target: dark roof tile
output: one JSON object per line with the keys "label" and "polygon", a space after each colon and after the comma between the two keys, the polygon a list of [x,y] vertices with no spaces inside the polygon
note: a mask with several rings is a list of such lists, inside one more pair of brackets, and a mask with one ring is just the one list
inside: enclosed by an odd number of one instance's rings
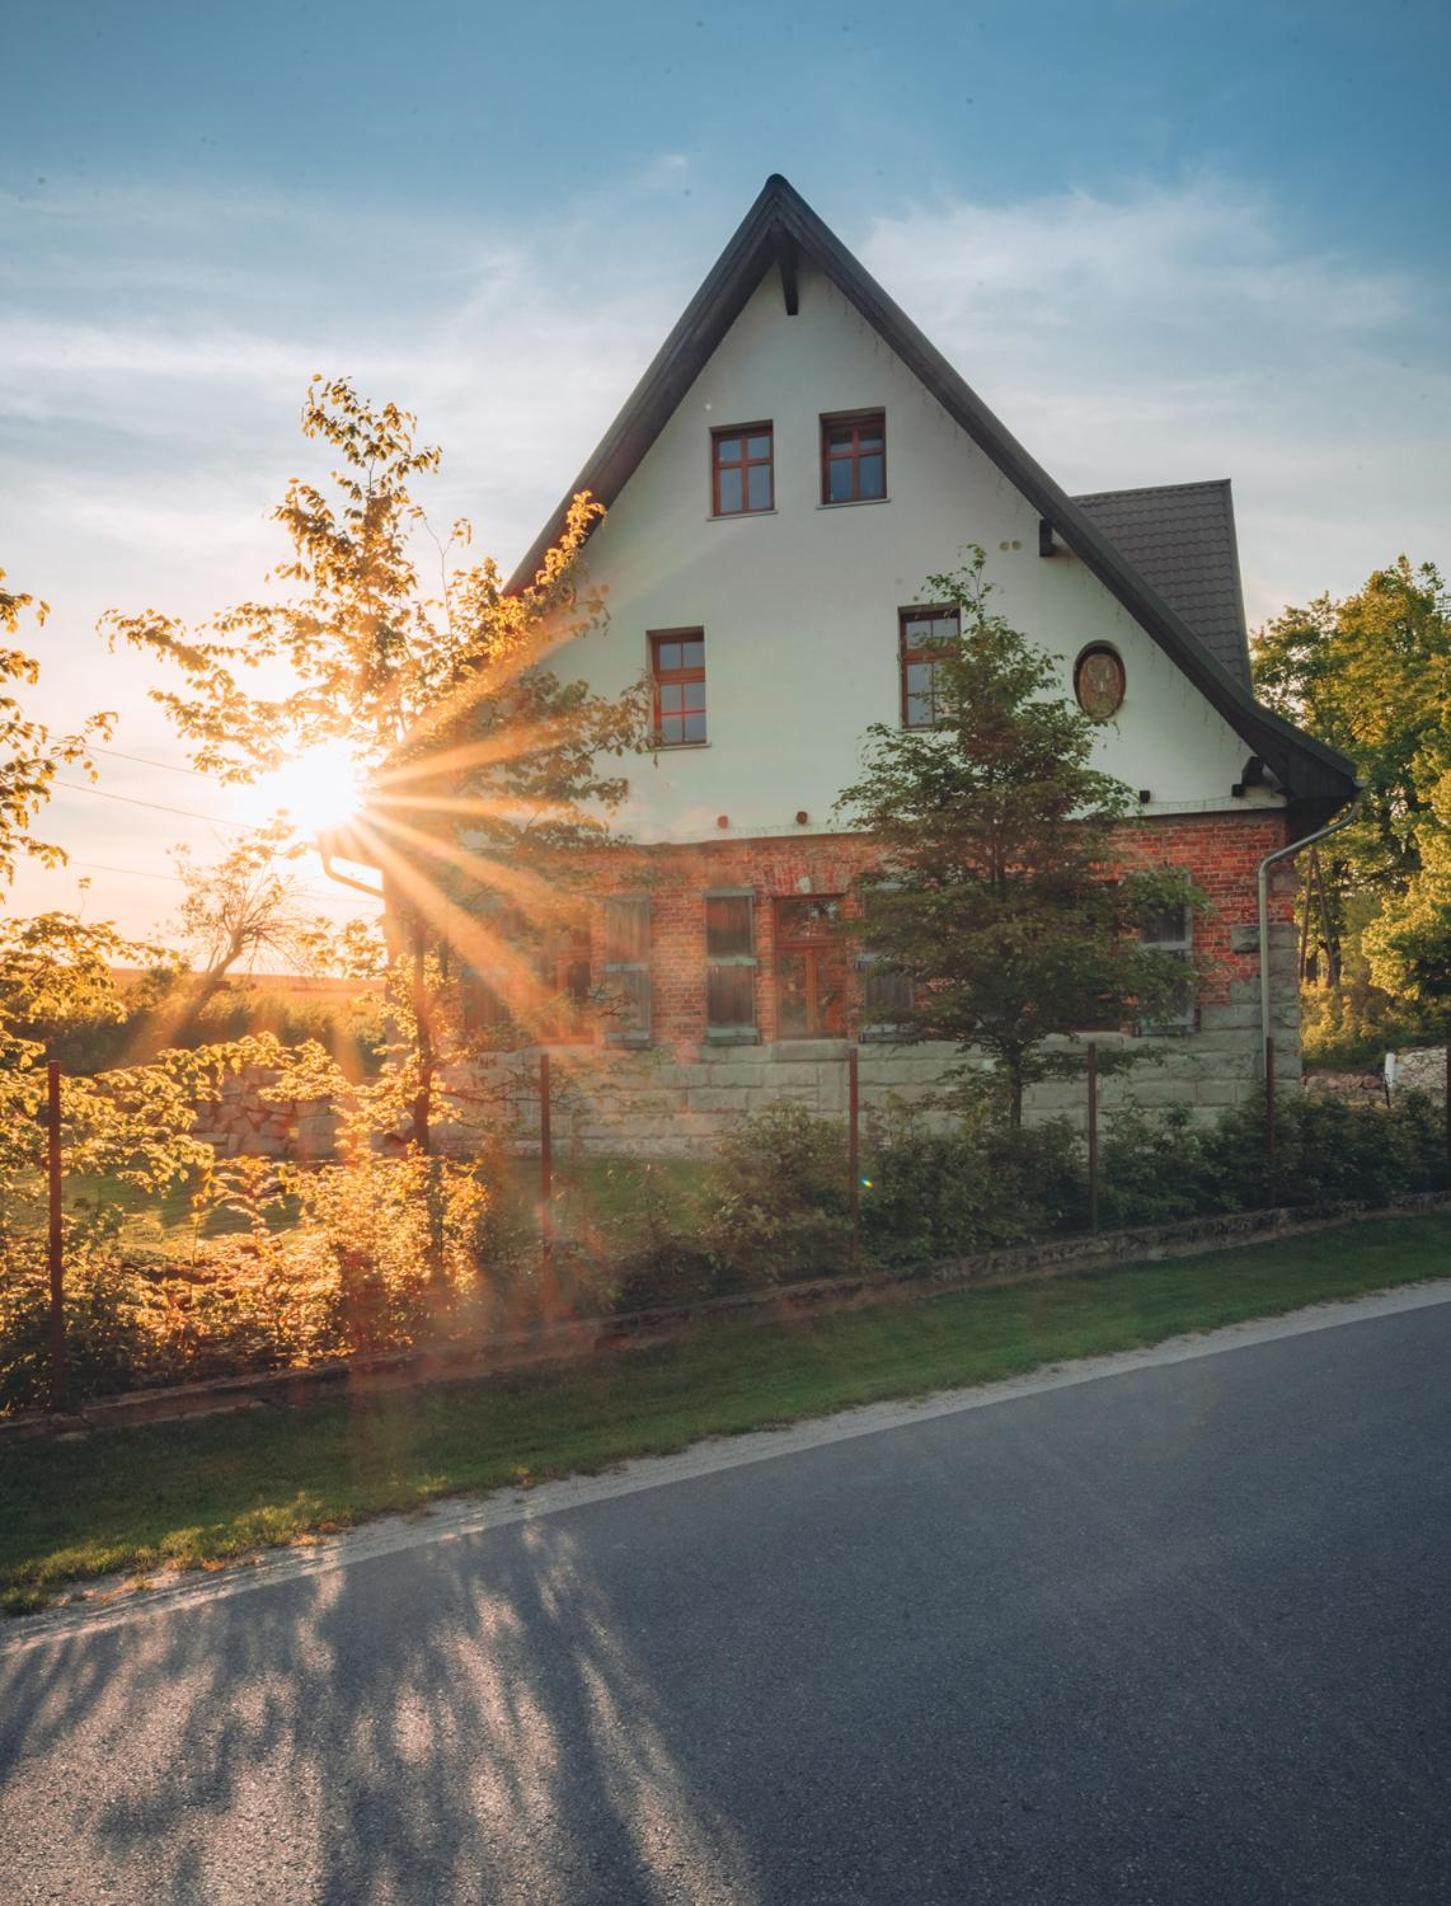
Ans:
{"label": "dark roof tile", "polygon": [[1228,479],[1077,495],[1073,499],[1242,686],[1250,688],[1248,641],[1238,564],[1231,484]]}

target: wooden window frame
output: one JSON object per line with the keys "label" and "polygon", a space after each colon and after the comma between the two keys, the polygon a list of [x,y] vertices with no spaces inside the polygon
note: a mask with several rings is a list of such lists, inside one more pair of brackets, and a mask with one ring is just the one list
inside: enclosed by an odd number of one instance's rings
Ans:
{"label": "wooden window frame", "polygon": [[[607,895],[602,902],[601,957],[601,974],[607,990],[612,979],[635,1001],[640,1024],[612,1027],[606,1020],[604,1038],[606,1046],[644,1048],[652,1044],[652,1005],[651,958],[653,939],[651,901],[649,895]],[[634,908],[643,910],[643,958],[623,959],[615,956],[624,936],[617,936],[611,925],[611,909]]]}
{"label": "wooden window frame", "polygon": [[[1126,668],[1121,655],[1113,644],[1099,641],[1091,643],[1082,649],[1075,661],[1072,676],[1075,701],[1084,714],[1095,723],[1101,724],[1117,719],[1122,710],[1127,690]],[[1113,708],[1100,714],[1095,713],[1086,705],[1082,683],[1085,669],[1090,660],[1104,655],[1113,663],[1116,675],[1116,698]]]}
{"label": "wooden window frame", "polygon": [[[691,641],[705,642],[705,630],[699,626],[648,632],[649,657],[652,701],[652,748],[659,750],[689,749],[707,745],[709,736],[708,702],[705,691],[706,669],[704,663],[698,668],[661,669],[659,657],[664,646]],[[698,739],[665,740],[662,733],[662,712],[660,691],[663,686],[690,686],[698,683],[702,689],[700,712],[707,732]]]}
{"label": "wooden window frame", "polygon": [[[712,1044],[752,1044],[759,1042],[759,1013],[754,976],[759,967],[757,949],[756,911],[754,890],[741,887],[707,890],[702,897],[707,981],[706,1004],[706,1041]],[[750,968],[752,976],[751,991],[751,1018],[749,1022],[712,1023],[709,1016],[709,979],[711,968]],[[749,937],[751,950],[748,954],[712,955],[710,949],[710,902],[722,900],[744,901],[748,908],[750,927]]]}
{"label": "wooden window frame", "polygon": [[[815,933],[790,931],[787,925],[790,908],[823,901],[834,903],[840,913],[844,896],[839,894],[781,895],[773,900],[773,947],[777,1036],[784,1040],[841,1039],[850,1035],[849,963],[840,936],[828,926]],[[781,979],[781,957],[789,952],[805,956],[805,988],[808,1018],[817,1019],[825,961],[836,960],[841,987],[841,1025],[835,1032],[823,1026],[809,1026],[805,1031],[787,1031],[782,1024],[783,994]]]}
{"label": "wooden window frame", "polygon": [[1187,901],[1182,903],[1183,930],[1180,935],[1149,938],[1147,925],[1140,925],[1139,938],[1141,945],[1163,951],[1182,953],[1187,970],[1185,992],[1187,1002],[1179,1013],[1170,1012],[1152,1022],[1142,1022],[1136,1030],[1144,1036],[1183,1036],[1193,1032],[1197,1023],[1197,1001],[1193,966],[1194,932],[1194,909]]}
{"label": "wooden window frame", "polygon": [[[823,507],[840,507],[863,502],[885,502],[888,498],[885,417],[885,407],[844,413],[821,414],[820,420],[821,503]],[[874,456],[880,454],[882,465],[882,487],[880,496],[864,497],[860,494],[862,452],[860,447],[864,426],[876,425],[882,446],[881,451],[865,453]],[[833,463],[850,463],[852,478],[852,495],[836,499],[831,495],[830,474]],[[852,449],[844,455],[832,456],[828,440],[830,430],[846,427],[852,428]]]}
{"label": "wooden window frame", "polygon": [[[732,518],[745,515],[774,513],[775,507],[774,447],[774,424],[767,420],[748,425],[713,428],[711,432],[711,512],[713,518]],[[742,507],[732,510],[723,509],[721,501],[720,478],[724,470],[738,470],[741,475]],[[765,466],[769,475],[769,502],[755,508],[749,504],[749,470]],[[741,457],[722,463],[718,455],[718,444],[735,436],[741,438]],[[765,458],[747,455],[748,439],[764,435],[768,438],[769,447]]]}
{"label": "wooden window frame", "polygon": [[961,629],[961,611],[956,605],[949,604],[940,606],[920,605],[898,609],[899,648],[899,711],[901,727],[913,732],[931,732],[941,725],[937,716],[935,686],[932,695],[934,719],[925,723],[915,723],[908,720],[908,670],[911,665],[933,665],[944,644],[936,643],[908,647],[907,625],[910,621],[929,616],[933,618],[951,616],[957,620],[959,640]]}

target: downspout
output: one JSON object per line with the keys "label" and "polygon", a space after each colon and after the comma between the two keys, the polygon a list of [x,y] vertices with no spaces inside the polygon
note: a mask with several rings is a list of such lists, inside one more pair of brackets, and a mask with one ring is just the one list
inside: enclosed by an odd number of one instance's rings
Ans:
{"label": "downspout", "polygon": [[1357,819],[1364,792],[1363,787],[1357,786],[1351,806],[1346,814],[1323,828],[1270,853],[1259,863],[1257,879],[1261,1012],[1261,1035],[1259,1063],[1262,1072],[1272,1030],[1272,1010],[1268,895],[1270,870],[1275,865],[1347,828]]}
{"label": "downspout", "polygon": [[351,875],[339,871],[334,864],[334,855],[341,854],[346,860],[349,841],[347,827],[334,827],[320,830],[313,844],[318,852],[324,874],[334,882],[377,899],[384,899],[382,884],[376,887]]}
{"label": "downspout", "polygon": [[384,898],[383,890],[356,878],[338,871],[333,862],[330,852],[319,844],[319,851],[322,869],[326,876],[338,884],[351,888],[372,898],[380,900]]}

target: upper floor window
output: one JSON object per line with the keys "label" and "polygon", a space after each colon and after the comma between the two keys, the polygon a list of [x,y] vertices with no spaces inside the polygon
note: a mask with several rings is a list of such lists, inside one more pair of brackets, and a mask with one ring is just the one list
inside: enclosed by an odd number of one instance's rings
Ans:
{"label": "upper floor window", "polygon": [[935,728],[939,723],[938,674],[944,646],[956,640],[960,631],[959,612],[954,608],[916,608],[899,611],[899,636],[902,722],[905,728]]}
{"label": "upper floor window", "polygon": [[712,510],[718,516],[771,511],[774,507],[773,432],[771,423],[716,430],[712,434]]}
{"label": "upper floor window", "polygon": [[822,503],[832,504],[884,499],[886,495],[885,476],[885,419],[882,410],[822,418]]}
{"label": "upper floor window", "polygon": [[695,629],[653,633],[649,636],[654,710],[654,741],[659,748],[705,743],[706,739],[706,697],[703,630]]}

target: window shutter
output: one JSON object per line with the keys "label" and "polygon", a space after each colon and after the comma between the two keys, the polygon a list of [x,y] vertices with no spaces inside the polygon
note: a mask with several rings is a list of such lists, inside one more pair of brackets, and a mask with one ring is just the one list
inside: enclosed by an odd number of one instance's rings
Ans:
{"label": "window shutter", "polygon": [[707,1035],[709,1040],[751,1042],[757,1038],[754,995],[756,967],[753,896],[749,890],[706,895]]}
{"label": "window shutter", "polygon": [[648,896],[611,896],[603,902],[603,949],[602,972],[614,1009],[606,1022],[605,1039],[609,1046],[647,1047],[651,1037],[651,904]]}

